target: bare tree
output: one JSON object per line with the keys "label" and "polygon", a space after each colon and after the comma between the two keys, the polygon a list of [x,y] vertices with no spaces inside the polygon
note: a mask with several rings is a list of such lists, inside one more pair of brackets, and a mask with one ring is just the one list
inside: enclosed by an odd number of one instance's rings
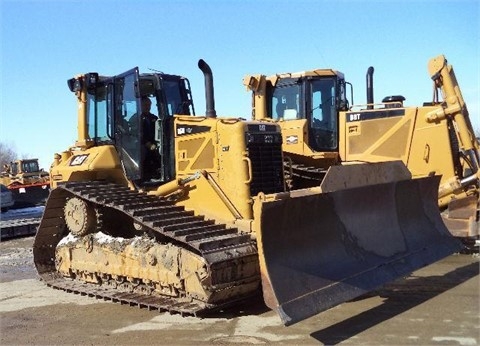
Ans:
{"label": "bare tree", "polygon": [[17,153],[13,146],[13,145],[1,142],[0,143],[0,170],[4,170],[3,169],[4,164],[8,164],[13,161],[17,159]]}

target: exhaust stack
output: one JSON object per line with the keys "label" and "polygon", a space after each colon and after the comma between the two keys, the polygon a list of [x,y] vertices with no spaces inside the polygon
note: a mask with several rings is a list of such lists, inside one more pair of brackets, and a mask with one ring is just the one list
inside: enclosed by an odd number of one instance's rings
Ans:
{"label": "exhaust stack", "polygon": [[198,62],[198,66],[203,73],[204,74],[205,86],[206,110],[206,117],[216,118],[215,103],[214,96],[213,75],[210,67],[202,58]]}
{"label": "exhaust stack", "polygon": [[370,66],[367,71],[366,78],[366,85],[367,101],[367,105],[368,103],[367,109],[373,109],[374,98],[373,85],[373,79],[374,67]]}

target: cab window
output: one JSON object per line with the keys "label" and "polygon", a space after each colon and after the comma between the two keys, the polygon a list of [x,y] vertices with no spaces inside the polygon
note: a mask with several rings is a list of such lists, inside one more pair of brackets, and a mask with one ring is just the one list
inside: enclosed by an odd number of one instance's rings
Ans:
{"label": "cab window", "polygon": [[281,80],[274,88],[270,100],[269,112],[272,119],[277,120],[290,120],[303,118],[302,109],[299,102],[301,98],[301,85],[294,80],[290,79]]}
{"label": "cab window", "polygon": [[107,100],[105,96],[106,94],[106,85],[100,85],[95,88],[88,91],[87,96],[87,120],[88,132],[89,138],[95,140],[96,143],[100,143],[102,142],[109,141],[107,123]]}

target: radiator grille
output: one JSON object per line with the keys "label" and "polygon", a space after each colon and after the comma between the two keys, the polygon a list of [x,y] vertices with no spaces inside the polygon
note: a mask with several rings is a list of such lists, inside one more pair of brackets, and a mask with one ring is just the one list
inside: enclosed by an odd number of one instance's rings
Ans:
{"label": "radiator grille", "polygon": [[251,196],[256,196],[260,191],[266,194],[273,193],[284,192],[283,160],[282,151],[282,139],[280,133],[247,133],[247,145],[248,155],[252,164],[252,180],[250,186],[250,190]]}

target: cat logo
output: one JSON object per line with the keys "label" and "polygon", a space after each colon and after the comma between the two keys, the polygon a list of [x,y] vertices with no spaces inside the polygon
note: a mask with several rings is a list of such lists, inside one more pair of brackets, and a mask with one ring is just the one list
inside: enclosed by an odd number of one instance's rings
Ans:
{"label": "cat logo", "polygon": [[296,135],[291,135],[286,137],[286,144],[298,144],[298,136]]}
{"label": "cat logo", "polygon": [[89,155],[90,154],[85,154],[83,155],[79,155],[73,156],[69,164],[69,166],[79,166],[83,164]]}

